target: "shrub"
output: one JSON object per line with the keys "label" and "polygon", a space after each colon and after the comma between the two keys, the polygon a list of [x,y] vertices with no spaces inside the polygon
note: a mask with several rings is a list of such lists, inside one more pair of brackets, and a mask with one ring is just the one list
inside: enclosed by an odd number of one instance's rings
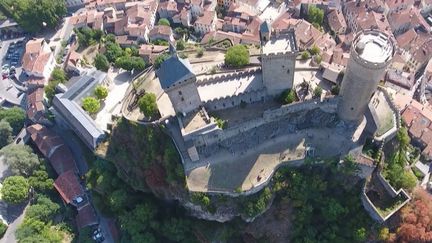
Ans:
{"label": "shrub", "polygon": [[165,18],[161,18],[158,22],[158,25],[161,25],[170,26],[170,24],[169,20]]}
{"label": "shrub", "polygon": [[322,94],[322,88],[319,86],[317,86],[314,90],[314,97],[320,97]]}
{"label": "shrub", "polygon": [[176,49],[179,50],[184,50],[186,48],[186,44],[184,40],[180,40],[178,41],[177,41],[176,45]]}
{"label": "shrub", "polygon": [[229,48],[228,49],[225,55],[225,64],[232,67],[239,68],[249,64],[249,58],[250,58],[248,49],[243,45],[236,45]]}
{"label": "shrub", "polygon": [[304,60],[311,58],[310,57],[310,55],[308,51],[303,51],[301,54],[301,59]]}
{"label": "shrub", "polygon": [[290,89],[283,92],[280,97],[280,102],[283,104],[289,104],[295,101],[296,101],[297,98],[295,93],[294,90]]}
{"label": "shrub", "polygon": [[99,85],[97,85],[94,91],[94,95],[95,95],[97,99],[101,100],[105,99],[108,95],[108,90],[105,86]]}
{"label": "shrub", "polygon": [[110,66],[109,62],[106,56],[102,54],[97,54],[94,59],[94,65],[96,68],[97,69],[106,72],[109,70],[109,66]]}
{"label": "shrub", "polygon": [[94,114],[98,112],[100,108],[100,103],[96,98],[92,97],[87,97],[83,99],[82,104],[82,108],[90,114]]}
{"label": "shrub", "polygon": [[197,52],[196,57],[202,57],[204,53],[204,49],[200,47],[200,48],[197,49]]}

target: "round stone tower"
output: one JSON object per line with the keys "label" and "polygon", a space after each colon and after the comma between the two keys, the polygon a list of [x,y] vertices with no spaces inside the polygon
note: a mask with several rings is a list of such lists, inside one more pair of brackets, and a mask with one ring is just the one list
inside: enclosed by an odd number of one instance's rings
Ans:
{"label": "round stone tower", "polygon": [[340,94],[341,98],[338,108],[338,114],[341,120],[356,122],[360,122],[365,112],[371,97],[376,90],[379,82],[383,78],[386,68],[391,61],[394,54],[394,44],[388,35],[378,30],[365,30],[358,33],[353,40],[351,49],[350,58],[347,65],[344,77],[342,82]]}

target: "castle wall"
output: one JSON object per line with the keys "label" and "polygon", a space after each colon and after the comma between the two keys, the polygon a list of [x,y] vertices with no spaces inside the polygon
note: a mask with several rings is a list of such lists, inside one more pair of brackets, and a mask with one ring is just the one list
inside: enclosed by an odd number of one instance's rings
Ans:
{"label": "castle wall", "polygon": [[225,109],[233,107],[238,106],[243,102],[248,103],[252,103],[262,101],[264,100],[267,94],[266,89],[261,89],[263,90],[249,92],[245,93],[235,96],[222,98],[209,101],[204,103],[205,108],[209,111],[213,111],[218,110]]}
{"label": "castle wall", "polygon": [[[315,100],[304,102],[300,102],[292,104],[282,106],[281,108],[270,110],[265,111],[262,117],[252,120],[245,122],[240,125],[221,130],[219,129],[203,134],[196,134],[193,139],[196,147],[207,145],[208,146],[213,144],[238,135],[242,133],[255,128],[263,125],[267,123],[281,119],[291,113],[302,112],[306,112],[318,108],[328,113],[336,113],[338,100],[337,98],[331,98],[325,100],[322,102],[318,102]],[[269,131],[270,134],[273,131]]]}
{"label": "castle wall", "polygon": [[268,95],[273,96],[279,94],[285,90],[293,87],[295,65],[295,61],[296,55],[293,53],[278,53],[276,54],[261,55],[261,60],[264,85],[267,89]]}
{"label": "castle wall", "polygon": [[201,100],[195,83],[196,78],[192,78],[181,84],[172,86],[168,90],[164,91],[168,94],[174,109],[178,113],[187,113],[198,108],[201,104]]}

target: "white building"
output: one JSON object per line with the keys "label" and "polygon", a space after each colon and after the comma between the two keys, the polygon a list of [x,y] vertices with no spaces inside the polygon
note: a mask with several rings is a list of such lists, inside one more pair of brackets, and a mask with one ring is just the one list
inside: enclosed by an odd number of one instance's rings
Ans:
{"label": "white building", "polygon": [[216,29],[216,23],[217,19],[216,14],[214,11],[204,11],[203,15],[198,18],[195,23],[194,26],[195,31],[200,34],[203,35],[209,32],[217,30]]}
{"label": "white building", "polygon": [[54,56],[48,45],[43,38],[39,39],[30,40],[26,45],[25,52],[22,59],[22,67],[24,72],[29,76],[33,76],[43,78],[46,80],[48,80],[52,71],[53,71],[55,63]]}

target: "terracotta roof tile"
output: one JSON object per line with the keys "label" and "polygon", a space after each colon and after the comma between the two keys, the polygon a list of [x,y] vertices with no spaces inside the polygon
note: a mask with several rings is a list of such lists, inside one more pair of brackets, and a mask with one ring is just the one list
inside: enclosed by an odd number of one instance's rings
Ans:
{"label": "terracotta roof tile", "polygon": [[73,170],[70,170],[66,172],[61,174],[60,174],[54,183],[54,186],[57,190],[61,196],[64,201],[68,204],[72,202],[76,198],[84,195],[84,191],[81,185],[77,176]]}

